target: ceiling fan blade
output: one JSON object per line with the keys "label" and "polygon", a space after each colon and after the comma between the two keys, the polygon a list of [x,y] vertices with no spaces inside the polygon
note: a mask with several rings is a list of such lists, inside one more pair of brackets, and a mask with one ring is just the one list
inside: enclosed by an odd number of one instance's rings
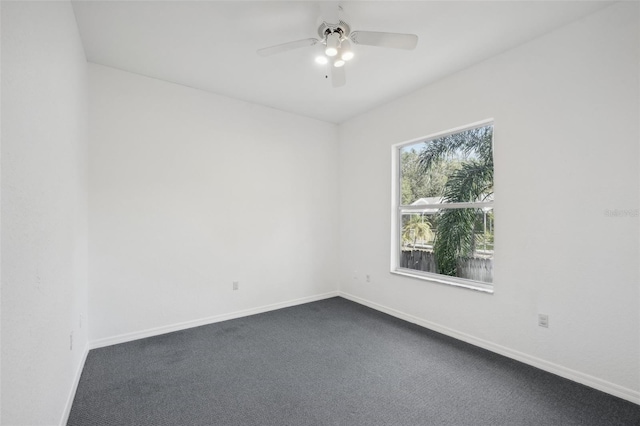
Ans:
{"label": "ceiling fan blade", "polygon": [[331,76],[332,86],[335,88],[343,86],[346,84],[346,79],[345,68],[344,66],[340,67],[336,67],[331,65],[329,65],[331,69]]}
{"label": "ceiling fan blade", "polygon": [[352,31],[349,37],[355,44],[375,46],[411,50],[416,47],[418,40],[418,36],[414,34],[388,33],[384,32],[358,31]]}
{"label": "ceiling fan blade", "polygon": [[284,52],[295,49],[314,45],[318,43],[318,40],[314,38],[307,38],[309,39],[304,39],[281,44],[268,47],[257,50],[258,55],[263,56],[268,56]]}

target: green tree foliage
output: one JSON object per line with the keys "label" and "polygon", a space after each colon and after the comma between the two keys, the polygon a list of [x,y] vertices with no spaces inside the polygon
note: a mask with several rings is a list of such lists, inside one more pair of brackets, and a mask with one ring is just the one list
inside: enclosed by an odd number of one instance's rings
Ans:
{"label": "green tree foliage", "polygon": [[433,239],[434,235],[430,223],[421,215],[410,215],[409,219],[404,223],[402,231],[402,239],[404,244],[411,244],[414,248],[418,241],[425,243]]}
{"label": "green tree foliage", "polygon": [[447,161],[441,161],[433,165],[427,169],[421,164],[421,154],[414,148],[402,153],[401,163],[402,167],[401,194],[401,204],[408,205],[421,198],[442,196],[447,181],[450,174],[461,167],[461,161],[454,159]]}
{"label": "green tree foliage", "polygon": [[[460,162],[448,176],[442,192],[444,202],[473,202],[482,201],[493,193],[493,178],[492,125],[455,134],[431,141],[425,147],[418,155],[419,169],[426,174],[440,167],[444,163],[455,161]],[[475,230],[479,220],[482,220],[482,211],[478,209],[466,209],[443,209],[437,220],[437,235],[434,244],[434,253],[439,273],[452,276],[457,276],[457,258],[465,256],[470,256],[475,248]]]}

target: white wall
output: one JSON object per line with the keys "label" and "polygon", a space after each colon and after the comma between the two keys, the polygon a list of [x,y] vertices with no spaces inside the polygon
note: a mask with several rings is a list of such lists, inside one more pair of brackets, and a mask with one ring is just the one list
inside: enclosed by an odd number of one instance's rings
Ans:
{"label": "white wall", "polygon": [[[2,141],[1,176],[2,208],[1,212],[2,286],[1,314],[2,332],[2,425],[52,425],[63,421],[69,397],[73,390],[74,379],[82,362],[87,341],[86,322],[80,329],[80,315],[86,316],[87,256],[86,100],[87,94],[86,63],[72,9],[69,2],[2,2]],[[70,335],[73,331],[74,347],[70,351]]]}
{"label": "white wall", "polygon": [[[174,325],[334,292],[337,288],[337,126],[330,124],[101,66],[90,64],[90,181],[89,215],[91,340],[102,344],[164,330]],[[239,291],[232,291],[232,281],[239,281]]]}
{"label": "white wall", "polygon": [[[638,217],[606,217],[605,209],[639,209],[639,62],[638,3],[617,4],[573,24],[440,81],[417,92],[340,125],[340,290],[350,297],[445,332],[640,403],[640,318]],[[390,274],[391,145],[489,118],[495,118],[495,213],[496,217],[495,294],[491,295]],[[551,316],[548,330],[537,326],[537,313]],[[363,275],[370,274],[372,282],[367,283]]]}

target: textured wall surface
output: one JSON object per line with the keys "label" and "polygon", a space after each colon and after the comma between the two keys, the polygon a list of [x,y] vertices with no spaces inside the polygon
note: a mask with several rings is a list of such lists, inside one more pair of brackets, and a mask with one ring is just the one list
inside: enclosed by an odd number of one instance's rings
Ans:
{"label": "textured wall surface", "polygon": [[56,2],[2,2],[2,210],[1,214],[2,282],[2,423],[8,425],[57,425],[64,416],[63,412],[84,353],[87,340],[86,308],[87,268],[87,139],[86,135],[87,115],[87,67],[70,3]]}

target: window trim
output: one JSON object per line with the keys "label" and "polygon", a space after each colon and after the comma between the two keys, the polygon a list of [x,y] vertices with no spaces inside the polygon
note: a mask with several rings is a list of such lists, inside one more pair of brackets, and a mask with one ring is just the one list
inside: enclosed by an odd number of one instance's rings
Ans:
{"label": "window trim", "polygon": [[[424,210],[427,206],[423,205],[417,206],[401,206],[401,169],[400,165],[401,151],[403,147],[421,142],[425,142],[468,130],[493,124],[495,131],[495,120],[491,118],[429,135],[398,143],[392,145],[391,192],[391,246],[390,273],[431,282],[469,289],[488,294],[494,294],[494,283],[487,283],[469,279],[454,277],[400,267],[400,232],[402,216],[402,211],[413,210]],[[467,203],[448,203],[445,208],[491,207],[495,212],[495,203],[491,202]]]}

